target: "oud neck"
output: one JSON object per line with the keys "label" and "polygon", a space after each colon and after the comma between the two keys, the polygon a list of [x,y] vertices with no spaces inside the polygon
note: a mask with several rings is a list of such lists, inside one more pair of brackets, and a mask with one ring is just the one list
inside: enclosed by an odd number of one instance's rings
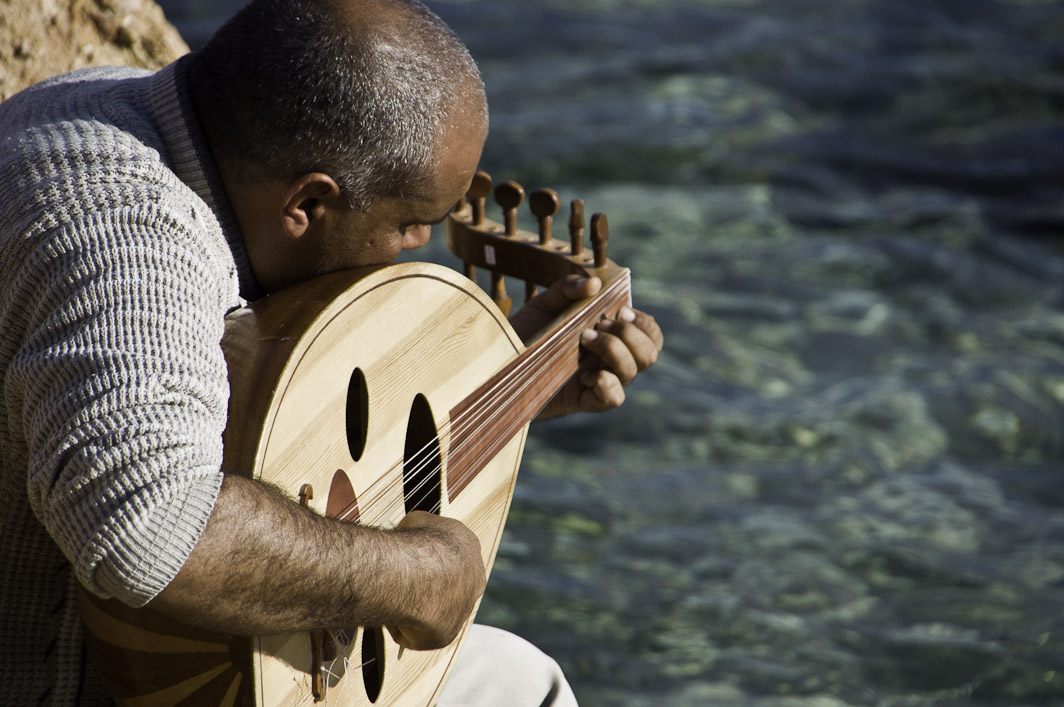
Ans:
{"label": "oud neck", "polygon": [[619,309],[631,303],[630,272],[620,268],[607,285],[595,296],[575,303],[533,340],[523,352],[450,411],[451,439],[447,475],[450,500],[454,500],[488,462],[524,427],[535,418],[557,392],[577,371],[580,365],[579,337],[585,329],[591,328],[601,319],[615,317]]}

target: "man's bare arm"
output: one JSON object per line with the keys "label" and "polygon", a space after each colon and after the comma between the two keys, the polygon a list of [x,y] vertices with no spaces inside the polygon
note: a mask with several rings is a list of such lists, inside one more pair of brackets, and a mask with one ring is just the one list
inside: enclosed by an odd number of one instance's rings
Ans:
{"label": "man's bare arm", "polygon": [[272,633],[357,625],[388,626],[403,645],[413,649],[430,649],[449,644],[464,624],[486,584],[478,538],[458,521],[418,512],[408,515],[395,530],[380,530],[323,518],[262,483],[227,475],[209,522],[194,550],[174,580],[148,606],[183,622],[230,634]]}

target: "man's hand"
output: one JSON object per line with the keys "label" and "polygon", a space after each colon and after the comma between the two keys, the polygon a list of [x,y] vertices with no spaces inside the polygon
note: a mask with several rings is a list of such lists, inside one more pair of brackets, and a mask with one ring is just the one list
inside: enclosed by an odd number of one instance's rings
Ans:
{"label": "man's hand", "polygon": [[[663,335],[653,316],[624,306],[615,320],[604,320],[581,335],[581,346],[593,355],[585,359],[580,369],[555,396],[537,419],[543,419],[582,411],[597,412],[617,407],[624,402],[624,387],[640,372],[654,364],[663,346]],[[572,276],[554,285],[533,299],[509,320],[523,341],[528,341],[574,301],[596,295],[603,285],[597,277],[585,278]]]}
{"label": "man's hand", "polygon": [[[395,530],[397,535],[409,535],[417,542],[419,588],[415,589],[420,600],[409,604],[410,619],[387,627],[393,638],[400,646],[414,650],[428,650],[441,648],[451,643],[464,626],[485,588],[486,580],[479,541],[475,534],[459,521],[419,511],[413,511],[404,517]],[[427,581],[426,575],[436,575]]]}

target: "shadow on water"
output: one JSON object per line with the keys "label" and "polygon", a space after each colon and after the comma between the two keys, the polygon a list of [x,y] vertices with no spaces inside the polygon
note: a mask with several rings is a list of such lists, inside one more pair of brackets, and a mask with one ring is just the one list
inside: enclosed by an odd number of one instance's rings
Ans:
{"label": "shadow on water", "polygon": [[[531,437],[508,528],[480,618],[528,636],[560,660],[585,705],[1039,705],[1064,703],[1064,253],[1064,3],[1057,0],[678,0],[454,1],[428,3],[455,27],[480,62],[494,112],[483,164],[499,179],[516,179],[529,188],[549,185],[610,215],[612,257],[634,269],[636,300],[663,323],[669,346],[658,365],[630,388],[628,405],[609,414],[541,425]],[[187,37],[221,13],[212,3],[164,2]],[[448,261],[437,244],[429,257]]]}

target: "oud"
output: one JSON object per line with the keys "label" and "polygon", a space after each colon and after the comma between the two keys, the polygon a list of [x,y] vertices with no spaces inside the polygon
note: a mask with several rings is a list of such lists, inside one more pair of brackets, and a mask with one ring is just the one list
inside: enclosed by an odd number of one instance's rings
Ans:
{"label": "oud", "polygon": [[[486,574],[491,570],[509,507],[528,425],[559,388],[579,369],[579,333],[630,303],[629,273],[606,258],[607,222],[603,213],[591,218],[591,250],[583,248],[583,203],[573,201],[567,242],[552,237],[552,221],[560,202],[552,189],[533,192],[527,201],[538,222],[538,234],[516,227],[524,190],[511,181],[493,189],[504,215],[501,224],[485,218],[485,202],[493,188],[489,176],[478,171],[467,196],[447,218],[447,245],[464,262],[465,274],[427,263],[408,263],[325,275],[269,296],[229,316],[223,342],[230,374],[230,423],[224,434],[225,466],[281,488],[318,513],[346,521],[391,528],[410,510],[425,510],[461,520],[479,537]],[[381,626],[282,635],[228,636],[189,627],[144,608],[137,610],[80,591],[79,606],[90,651],[118,705],[144,707],[187,705],[393,705],[423,707],[436,702],[474,617],[450,646],[434,651],[402,651]],[[603,279],[599,295],[574,304],[526,346],[510,326],[506,275],[525,281],[526,295],[573,273]],[[475,284],[478,268],[489,272],[491,298]]]}

